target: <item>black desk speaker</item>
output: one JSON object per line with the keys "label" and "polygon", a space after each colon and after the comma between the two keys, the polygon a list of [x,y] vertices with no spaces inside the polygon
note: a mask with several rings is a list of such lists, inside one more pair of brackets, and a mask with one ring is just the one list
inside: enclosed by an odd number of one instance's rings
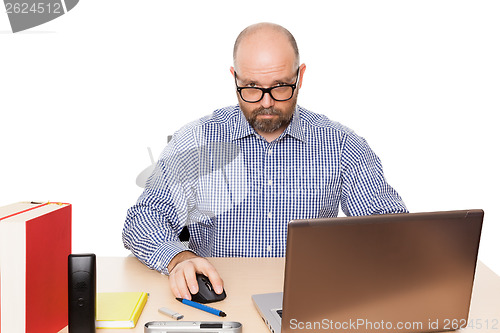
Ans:
{"label": "black desk speaker", "polygon": [[96,333],[95,321],[96,315],[96,258],[95,254],[70,254],[68,257],[68,316],[68,329],[69,333]]}

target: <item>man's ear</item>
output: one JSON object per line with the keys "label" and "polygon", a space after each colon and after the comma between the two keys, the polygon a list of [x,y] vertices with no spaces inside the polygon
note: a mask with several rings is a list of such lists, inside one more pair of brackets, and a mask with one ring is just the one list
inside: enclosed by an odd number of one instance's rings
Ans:
{"label": "man's ear", "polygon": [[230,71],[234,79],[234,75],[235,71],[233,66],[231,66],[230,69]]}
{"label": "man's ear", "polygon": [[299,90],[302,86],[303,80],[303,76],[306,69],[306,65],[303,63],[304,64],[300,65],[299,70],[299,78],[300,76],[299,87],[298,86]]}

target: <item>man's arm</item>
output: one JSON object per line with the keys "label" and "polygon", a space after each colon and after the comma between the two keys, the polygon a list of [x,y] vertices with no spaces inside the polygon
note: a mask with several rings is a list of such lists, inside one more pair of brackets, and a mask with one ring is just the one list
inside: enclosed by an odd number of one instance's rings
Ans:
{"label": "man's arm", "polygon": [[[222,293],[223,287],[223,281],[213,266],[204,258],[198,256],[189,250],[179,241],[178,237],[179,231],[173,231],[179,228],[167,228],[163,229],[158,227],[160,225],[175,225],[172,220],[162,221],[162,216],[168,215],[168,213],[161,214],[153,213],[146,217],[137,215],[131,216],[133,211],[138,209],[137,205],[129,210],[129,214],[126,221],[123,233],[123,241],[126,248],[130,249],[135,256],[148,267],[169,275],[170,288],[175,297],[181,297],[187,299],[191,299],[190,292],[195,295],[198,291],[198,287],[196,277],[196,273],[200,273],[208,276],[217,293]],[[156,220],[151,218],[156,216]]]}
{"label": "man's arm", "polygon": [[353,134],[347,137],[342,155],[342,188],[341,203],[342,209],[347,216],[354,216],[378,214],[405,213],[408,211],[402,199],[399,195],[387,182],[384,176],[382,165],[379,158],[371,149],[365,140]]}
{"label": "man's arm", "polygon": [[190,298],[187,285],[193,294],[198,291],[195,273],[202,273],[209,277],[216,290],[222,290],[222,281],[212,265],[205,259],[197,256],[181,243],[178,237],[189,216],[189,212],[192,208],[194,184],[196,180],[197,172],[185,172],[191,170],[196,161],[188,161],[197,154],[181,154],[176,150],[175,137],[162,155],[142,194],[135,205],[129,209],[123,230],[122,238],[125,247],[147,266],[170,276],[171,289],[176,297]]}
{"label": "man's arm", "polygon": [[178,236],[186,221],[188,208],[186,198],[187,194],[176,180],[174,175],[175,169],[168,161],[168,156],[166,161],[162,159],[158,161],[157,165],[142,194],[135,205],[128,210],[123,230],[122,237],[125,248],[129,249],[140,261],[150,268],[168,275],[168,265],[174,256],[188,249],[180,241]]}

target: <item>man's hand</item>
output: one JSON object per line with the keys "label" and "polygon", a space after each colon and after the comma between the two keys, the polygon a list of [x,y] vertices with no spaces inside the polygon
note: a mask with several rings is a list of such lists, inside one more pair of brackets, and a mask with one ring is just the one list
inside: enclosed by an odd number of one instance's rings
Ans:
{"label": "man's hand", "polygon": [[195,295],[199,290],[196,278],[196,273],[201,273],[208,277],[211,282],[214,289],[217,294],[221,294],[223,290],[223,281],[213,266],[204,258],[200,257],[189,251],[184,251],[174,257],[168,266],[170,287],[172,292],[176,298],[182,298],[190,300],[191,296],[190,292]]}

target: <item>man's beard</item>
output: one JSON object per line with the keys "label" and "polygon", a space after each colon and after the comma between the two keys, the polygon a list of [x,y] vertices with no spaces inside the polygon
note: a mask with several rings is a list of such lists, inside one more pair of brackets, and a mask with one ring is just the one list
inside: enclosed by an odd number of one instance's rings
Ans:
{"label": "man's beard", "polygon": [[[293,116],[294,111],[296,103],[293,104],[290,109],[283,111],[274,107],[266,108],[262,107],[252,110],[248,110],[242,107],[243,112],[247,120],[252,127],[258,132],[271,133],[279,129],[279,128],[288,126]],[[278,116],[268,119],[258,119],[258,115],[274,115]]]}

